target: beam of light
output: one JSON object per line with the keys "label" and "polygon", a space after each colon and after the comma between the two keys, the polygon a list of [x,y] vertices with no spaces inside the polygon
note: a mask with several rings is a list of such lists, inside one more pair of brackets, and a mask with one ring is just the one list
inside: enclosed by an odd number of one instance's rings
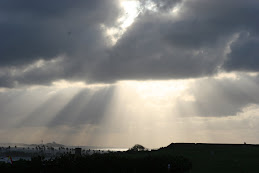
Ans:
{"label": "beam of light", "polygon": [[[19,105],[18,113],[25,111],[29,114],[37,114],[37,110],[42,110],[41,105],[51,100],[60,94],[65,95],[62,103],[58,104],[57,108],[42,112],[42,114],[49,114],[45,117],[39,117],[36,120],[44,123],[39,126],[28,125],[17,128],[12,126],[6,130],[3,126],[0,129],[1,140],[23,142],[29,143],[33,142],[37,143],[42,139],[47,142],[53,141],[70,145],[86,145],[105,146],[130,147],[138,143],[150,148],[165,146],[172,142],[218,142],[239,143],[244,141],[258,143],[258,137],[257,132],[259,128],[255,125],[259,123],[259,118],[257,114],[259,110],[258,105],[250,105],[234,116],[228,117],[199,117],[199,93],[201,92],[206,94],[208,91],[205,84],[208,80],[203,78],[192,80],[151,81],[121,81],[113,85],[115,88],[112,94],[105,95],[108,91],[97,94],[98,99],[94,98],[94,94],[105,88],[105,85],[100,85],[92,86],[79,82],[57,81],[51,86],[29,88],[12,95],[19,100],[9,100],[10,105],[7,112]],[[76,115],[68,118],[69,122],[55,126],[49,126],[44,122],[51,122],[59,110],[61,110],[73,99],[74,95],[83,90],[90,90],[92,98],[85,98],[84,94],[79,101],[77,106],[71,112],[67,111],[63,112]],[[87,119],[81,122],[81,118],[91,110],[97,110],[96,116],[101,116],[98,120],[93,123]],[[221,78],[213,77],[210,80],[230,80],[236,82],[240,82],[231,76],[233,74],[221,74]],[[235,74],[247,85],[256,85],[253,80],[246,76]],[[28,110],[23,110],[21,103],[25,102],[27,97],[34,106]],[[23,119],[16,115],[13,118],[14,121]],[[89,109],[94,106],[97,105],[97,109]],[[104,108],[102,112],[97,111],[102,108]],[[25,105],[24,109],[28,109]],[[105,104],[100,104],[100,101]]]}
{"label": "beam of light", "polygon": [[[8,102],[4,102],[9,105],[4,107],[6,110],[1,110],[2,117],[2,121],[5,116],[13,117],[3,121],[9,126],[5,127],[1,126],[1,131],[4,133],[9,134],[11,129],[20,131],[19,133],[29,128],[42,128],[46,127],[46,125],[55,115],[60,110],[67,104],[67,102],[73,98],[73,96],[85,87],[81,82],[74,83],[63,81],[61,82],[56,82],[51,86],[34,86],[27,88],[13,89],[9,89],[2,95],[9,95],[10,98]],[[33,137],[36,132],[38,137],[40,136],[39,133],[43,133],[36,130],[30,132]],[[16,135],[12,135],[14,136],[8,138],[11,140],[19,139]]]}
{"label": "beam of light", "polygon": [[[52,129],[52,132],[55,133],[54,127],[48,128],[48,123],[52,121],[55,116],[59,112],[72,100],[75,95],[81,91],[85,90],[89,90],[90,95],[94,96],[94,92],[95,93],[108,87],[112,87],[114,85],[106,84],[93,84],[89,85],[82,82],[72,82],[63,80],[53,82],[51,86],[34,86],[27,88],[13,89],[9,89],[2,93],[4,95],[9,95],[14,96],[9,98],[8,105],[5,109],[7,110],[5,111],[2,110],[2,114],[8,114],[7,115],[15,113],[13,118],[11,119],[4,120],[9,126],[0,128],[0,132],[4,134],[4,133],[9,134],[13,131],[17,131],[17,135],[8,136],[7,141],[18,141],[22,139],[18,136],[22,132],[29,134],[30,134],[30,139],[27,138],[29,142],[33,141],[40,141],[40,139],[50,139],[55,136],[61,134],[57,134],[50,135],[49,130]],[[71,130],[76,127],[67,126],[63,128],[62,123],[59,129],[61,132],[61,129],[66,129],[67,133],[72,133],[76,132],[78,134],[73,134],[78,141],[83,140],[79,136],[84,134],[80,129],[87,132],[84,133],[88,134],[88,138],[92,137],[89,133],[94,126],[90,125],[86,123],[87,124],[81,126],[78,130],[79,131]],[[80,107],[76,110],[81,115],[80,111],[83,111],[87,100],[92,98],[85,98]],[[68,137],[65,132],[64,136],[55,139],[57,139],[68,142]],[[33,130],[29,133],[28,133],[29,129],[34,129],[37,128],[41,130]],[[71,112],[71,117],[75,116],[76,112]],[[97,101],[93,98],[93,102]],[[26,103],[25,106],[21,103]],[[99,103],[95,103],[97,107],[98,104]],[[76,118],[81,118],[79,117],[73,117]],[[55,140],[54,138],[50,141]],[[37,137],[38,139],[33,138]],[[3,115],[2,118],[3,121]]]}
{"label": "beam of light", "polygon": [[[238,143],[239,139],[237,135],[240,131],[235,124],[245,124],[245,122],[250,120],[246,119],[244,115],[249,112],[245,109],[241,119],[239,115],[235,115],[229,121],[227,117],[216,118],[218,117],[199,117],[199,105],[196,104],[196,98],[190,93],[195,92],[192,84],[202,84],[202,80],[207,80],[202,78],[195,80],[154,81],[122,81],[117,83],[117,88],[116,93],[109,111],[107,111],[107,115],[102,124],[102,128],[100,133],[102,137],[99,141],[99,143],[105,142],[111,146],[117,145],[130,147],[136,143],[140,143],[148,147],[157,147],[166,145],[172,142],[219,142]],[[221,123],[231,132],[225,133],[226,136],[222,136]],[[224,80],[233,80],[232,74],[222,74]],[[256,135],[251,135],[250,140]],[[200,88],[198,92],[202,92]],[[227,120],[227,124],[223,122]],[[234,135],[230,136],[232,132]],[[180,100],[179,104],[176,103]]]}
{"label": "beam of light", "polygon": [[[32,87],[25,90],[19,89],[19,92],[23,93],[20,98],[18,97],[14,97],[18,104],[9,103],[10,109],[14,110],[15,115],[12,119],[13,123],[6,121],[4,122],[9,125],[5,128],[1,128],[1,132],[5,141],[15,142],[34,143],[38,143],[42,139],[47,138],[48,135],[43,135],[41,134],[49,128],[46,125],[63,106],[79,91],[77,87],[65,88],[58,88],[51,86],[50,87],[44,86],[40,87],[38,86],[36,87]],[[10,110],[6,113],[13,114]],[[49,142],[54,140],[56,138],[52,138]],[[17,90],[13,92],[18,92]]]}
{"label": "beam of light", "polygon": [[177,136],[181,137],[181,133],[177,128],[177,116],[172,114],[171,115],[171,110],[174,105],[174,100],[179,97],[183,96],[184,92],[192,81],[190,80],[180,80],[176,81],[144,81],[140,82],[136,81],[122,81],[117,83],[117,89],[110,108],[107,112],[107,117],[103,120],[102,125],[101,133],[104,138],[105,143],[111,146],[119,145],[120,146],[126,145],[129,147],[136,143],[140,143],[149,147],[160,146],[165,145],[173,141],[173,139]]}
{"label": "beam of light", "polygon": [[18,127],[25,126],[46,126],[46,125],[64,106],[80,91],[77,89],[75,87],[73,91],[72,91],[68,89],[52,90],[51,90],[47,93],[45,98],[43,102],[36,107],[35,108],[32,112],[24,117],[19,121],[17,121],[17,125]]}
{"label": "beam of light", "polygon": [[[59,140],[66,143],[70,145],[88,145],[95,141],[96,136],[94,134],[96,129],[100,124],[99,122],[102,118],[106,112],[107,107],[109,107],[110,100],[112,97],[113,85],[105,86],[107,85],[95,85],[95,87],[91,86],[92,87],[85,87],[78,92],[74,97],[69,100],[65,106],[51,118],[47,125],[50,129],[56,129],[61,130],[63,129],[67,132],[59,138]],[[50,130],[47,130],[43,132],[41,136],[48,136]]]}

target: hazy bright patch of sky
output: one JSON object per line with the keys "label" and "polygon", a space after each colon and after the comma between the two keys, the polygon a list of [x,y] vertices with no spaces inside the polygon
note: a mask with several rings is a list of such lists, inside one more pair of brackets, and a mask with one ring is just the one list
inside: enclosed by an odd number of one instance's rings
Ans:
{"label": "hazy bright patch of sky", "polygon": [[48,0],[41,2],[30,0],[25,3],[3,0],[0,4],[1,15],[0,20],[0,58],[0,142],[12,142],[35,143],[54,141],[68,145],[82,145],[108,147],[130,147],[138,143],[150,148],[156,148],[177,142],[244,143],[259,143],[258,127],[259,119],[259,61],[258,57],[259,51],[259,2],[255,0],[210,1],[206,0],[128,0],[80,0],[76,3],[66,0],[62,4]]}

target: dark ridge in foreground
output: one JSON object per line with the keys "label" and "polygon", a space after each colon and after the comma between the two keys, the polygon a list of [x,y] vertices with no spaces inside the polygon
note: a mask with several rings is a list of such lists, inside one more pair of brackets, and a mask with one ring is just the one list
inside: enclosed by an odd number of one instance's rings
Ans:
{"label": "dark ridge in foreground", "polygon": [[252,173],[259,172],[259,144],[226,144],[204,143],[172,143],[166,147],[163,147],[158,150],[159,153],[166,153],[176,155],[181,155],[187,158],[192,162],[192,166],[191,173],[233,173]]}
{"label": "dark ridge in foreground", "polygon": [[161,147],[160,149],[171,149],[178,146],[185,147],[193,147],[197,146],[210,147],[245,147],[243,146],[249,147],[247,146],[255,147],[259,147],[259,144],[245,144],[247,143],[241,144],[237,144],[221,143],[173,143],[169,144],[169,145],[165,147]]}

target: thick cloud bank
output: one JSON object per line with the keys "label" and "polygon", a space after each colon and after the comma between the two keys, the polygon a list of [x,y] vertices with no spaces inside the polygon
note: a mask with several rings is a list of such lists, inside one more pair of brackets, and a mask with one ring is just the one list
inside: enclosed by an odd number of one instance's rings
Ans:
{"label": "thick cloud bank", "polygon": [[120,80],[135,79],[139,80],[152,79],[172,79],[200,77],[213,75],[220,69],[231,71],[258,71],[258,67],[259,23],[259,2],[255,0],[220,0],[216,1],[202,0],[176,0],[172,1],[166,0],[151,0],[139,3],[139,14],[132,25],[127,28],[114,46],[106,33],[106,28],[120,28],[118,20],[123,14],[123,10],[119,0],[100,0],[92,1],[88,0],[73,2],[69,0],[52,2],[52,1],[37,2],[30,0],[21,2],[16,0],[1,0],[0,5],[0,35],[1,39],[0,46],[0,85],[4,87],[13,87],[23,84],[29,85],[34,84],[49,84],[57,79],[78,80],[97,83],[109,83]]}

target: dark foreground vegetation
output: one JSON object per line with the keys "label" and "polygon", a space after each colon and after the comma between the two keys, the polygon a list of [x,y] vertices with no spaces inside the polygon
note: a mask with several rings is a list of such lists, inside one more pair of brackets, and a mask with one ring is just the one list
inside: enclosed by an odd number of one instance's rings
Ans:
{"label": "dark foreground vegetation", "polygon": [[[259,145],[239,144],[215,144],[173,143],[168,146],[155,150],[148,151],[142,145],[137,145],[124,152],[113,152],[101,154],[97,153],[89,155],[76,156],[72,154],[65,154],[52,159],[46,160],[41,156],[33,157],[31,161],[20,160],[13,163],[12,165],[7,163],[0,163],[0,172],[40,172],[44,173],[59,172],[76,172],[99,173],[115,173],[119,172],[126,173],[143,173],[147,172],[156,173],[170,172],[181,173],[228,173],[252,173],[259,172]],[[168,169],[168,164],[170,164],[170,169]]]}
{"label": "dark foreground vegetation", "polygon": [[[154,173],[164,172],[183,173],[188,171],[192,168],[191,162],[187,159],[181,156],[174,156],[166,154],[157,154],[156,152],[144,151],[139,151],[131,150],[126,152],[115,152],[100,154],[85,155],[81,156],[77,156],[70,154],[65,154],[61,156],[57,157],[53,159],[46,160],[41,156],[33,157],[31,161],[20,160],[12,163],[12,165],[7,163],[2,163],[0,166],[0,172],[44,172],[48,173],[65,172],[78,172],[101,173],[145,173],[143,172]],[[170,164],[170,171],[168,168],[168,164]]]}

